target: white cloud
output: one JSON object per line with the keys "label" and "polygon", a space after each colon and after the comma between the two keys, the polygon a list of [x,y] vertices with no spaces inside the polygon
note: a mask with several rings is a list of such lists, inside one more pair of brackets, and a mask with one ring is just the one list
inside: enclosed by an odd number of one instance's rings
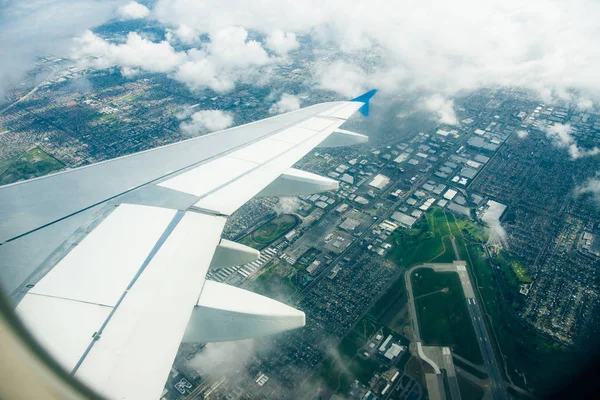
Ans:
{"label": "white cloud", "polygon": [[155,43],[141,37],[138,33],[130,32],[125,43],[119,44],[113,44],[101,38],[88,30],[80,37],[76,39],[76,47],[72,56],[85,64],[98,68],[107,68],[114,65],[122,67],[125,75],[139,69],[151,72],[171,72],[184,62],[188,58],[185,53],[175,51],[173,47],[166,41]]}
{"label": "white cloud", "polygon": [[296,197],[280,197],[277,203],[273,210],[278,214],[288,214],[296,212],[301,206],[300,200]]}
{"label": "white cloud", "polygon": [[300,108],[300,100],[297,96],[285,93],[283,93],[279,101],[278,101],[270,107],[269,112],[271,114],[279,114],[287,112],[296,110]]}
{"label": "white cloud", "polygon": [[519,139],[523,139],[527,137],[529,134],[529,132],[525,130],[519,130],[517,131],[516,132],[517,136]]}
{"label": "white cloud", "polygon": [[577,186],[575,189],[575,195],[577,196],[585,194],[590,194],[599,205],[600,203],[600,173],[597,173],[595,177],[589,179],[581,185]]}
{"label": "white cloud", "polygon": [[202,110],[194,113],[189,116],[189,119],[183,121],[180,125],[181,131],[187,134],[192,135],[200,133],[205,133],[223,130],[234,124],[233,115],[230,113],[217,110]]}
{"label": "white cloud", "polygon": [[180,66],[173,77],[185,83],[192,89],[199,89],[208,87],[218,92],[225,92],[233,89],[237,81],[255,72],[255,68],[262,66],[274,61],[267,53],[259,42],[252,40],[247,40],[248,35],[245,29],[238,27],[230,27],[210,33],[211,41],[204,47],[200,49],[191,49],[188,53],[188,60]]}
{"label": "white cloud", "polygon": [[575,144],[572,144],[569,148],[569,155],[570,153],[572,159],[578,159],[584,157],[594,156],[600,154],[600,148],[596,147],[590,148],[592,149],[583,149],[579,147]]}
{"label": "white cloud", "polygon": [[436,113],[439,123],[450,125],[458,125],[459,123],[458,119],[454,110],[454,104],[453,100],[448,100],[437,94],[426,98],[423,100],[423,104],[426,109],[432,112]]}
{"label": "white cloud", "polygon": [[145,6],[135,1],[130,1],[130,2],[120,7],[118,11],[121,17],[127,19],[138,19],[148,17],[151,11]]}
{"label": "white cloud", "polygon": [[505,242],[507,235],[506,231],[500,222],[500,218],[504,208],[499,206],[501,205],[496,202],[490,202],[489,207],[486,211],[482,217],[482,221],[490,228],[490,240],[493,241],[499,240],[501,242]]}
{"label": "white cloud", "polygon": [[235,85],[235,78],[226,74],[203,56],[199,56],[197,60],[191,60],[186,62],[180,66],[174,76],[178,80],[186,84],[192,89],[200,89],[208,87],[217,92],[224,92],[232,90]]}
{"label": "white cloud", "polygon": [[242,27],[230,27],[210,33],[210,41],[199,48],[193,48],[185,52],[177,52],[168,41],[153,42],[142,37],[137,32],[130,32],[125,43],[115,44],[101,38],[90,31],[86,31],[83,35],[75,40],[76,45],[73,54],[73,58],[80,60],[83,65],[99,69],[108,68],[115,65],[119,67],[124,76],[132,76],[141,71],[169,73],[174,78],[186,84],[192,89],[201,89],[208,87],[218,92],[225,92],[233,89],[237,81],[256,74],[256,68],[275,62],[277,58],[271,58],[259,42],[247,39],[248,33]]}
{"label": "white cloud", "polygon": [[200,32],[184,24],[179,26],[176,30],[168,28],[166,30],[165,36],[168,42],[174,42],[179,41],[186,44],[191,44],[198,40]]}
{"label": "white cloud", "polygon": [[296,39],[296,34],[289,32],[285,32],[278,30],[276,30],[269,35],[266,40],[266,47],[269,49],[282,56],[287,56],[288,52],[298,49],[300,45]]}
{"label": "white cloud", "polygon": [[[366,0],[354,2],[352,7],[348,7],[347,1],[333,0],[325,2],[318,0],[260,0],[249,9],[242,0],[159,0],[155,8],[157,19],[175,26],[185,24],[206,33],[229,26],[242,26],[247,29],[254,29],[268,35],[276,31],[313,35],[313,47],[326,46],[357,55],[377,55],[373,70],[355,69],[365,87],[371,87],[384,80],[405,91],[425,91],[450,97],[458,91],[493,85],[513,85],[526,87],[553,98],[574,98],[572,90],[580,91],[584,98],[599,98],[600,84],[596,71],[600,70],[600,49],[595,42],[600,33],[597,17],[600,13],[600,3],[590,0],[567,2],[535,0],[524,2],[517,0],[463,0],[425,5],[419,0],[392,2],[385,0]],[[324,87],[345,95],[350,92],[345,85],[332,85],[330,79],[320,79]]]}
{"label": "white cloud", "polygon": [[209,343],[188,362],[188,365],[193,368],[201,375],[210,374],[216,376],[222,376],[229,377],[239,375],[240,371],[245,369],[247,364],[251,361],[251,355],[253,354],[254,342],[251,340],[241,340],[243,341],[227,342]]}
{"label": "white cloud", "polygon": [[600,148],[596,147],[589,149],[580,148],[577,143],[573,135],[575,129],[569,124],[556,123],[552,125],[543,127],[547,137],[551,139],[554,145],[560,148],[567,148],[572,159],[576,159],[589,156],[600,154]]}
{"label": "white cloud", "polygon": [[223,65],[238,67],[245,67],[251,65],[264,65],[271,61],[267,53],[259,42],[252,40],[247,40],[248,33],[243,27],[229,27],[212,32],[210,35],[211,42],[207,45],[207,51],[212,59]]}
{"label": "white cloud", "polygon": [[576,142],[571,134],[574,132],[574,128],[569,124],[556,123],[546,127],[545,130],[547,136],[559,147],[567,148]]}

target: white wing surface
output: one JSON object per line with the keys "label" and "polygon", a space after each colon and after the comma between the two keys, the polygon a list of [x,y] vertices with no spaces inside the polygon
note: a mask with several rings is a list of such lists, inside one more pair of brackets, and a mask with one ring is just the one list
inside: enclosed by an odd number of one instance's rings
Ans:
{"label": "white wing surface", "polygon": [[293,195],[314,193],[338,188],[336,181],[292,168],[294,164],[318,145],[338,146],[363,142],[367,137],[338,129],[355,111],[367,109],[371,92],[352,101],[324,103],[213,134],[82,168],[0,188],[0,275],[3,284],[18,304],[16,311],[30,331],[64,369],[104,396],[118,399],[157,398],[160,394],[180,343],[244,339],[304,326],[304,313],[279,302],[233,287],[204,280],[208,269],[242,264],[258,259],[259,253],[242,245],[220,239],[227,217],[254,196]]}

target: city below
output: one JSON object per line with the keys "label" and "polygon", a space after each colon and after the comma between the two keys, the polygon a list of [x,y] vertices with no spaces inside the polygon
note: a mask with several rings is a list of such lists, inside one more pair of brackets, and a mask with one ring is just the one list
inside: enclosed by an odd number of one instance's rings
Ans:
{"label": "city below", "polygon": [[[453,98],[458,123],[435,121],[401,100],[374,99],[368,120],[358,116],[347,123],[347,128],[370,136],[370,143],[352,147],[315,149],[295,167],[339,180],[339,190],[307,196],[253,199],[230,217],[223,236],[261,251],[261,258],[248,264],[210,271],[207,278],[272,297],[303,311],[308,319],[304,328],[269,337],[242,342],[182,344],[163,392],[164,399],[453,399],[526,399],[539,397],[578,370],[563,366],[576,364],[598,332],[600,236],[597,206],[592,197],[577,188],[596,173],[599,158],[583,156],[586,146],[600,139],[600,114],[541,102],[528,91],[507,87],[479,89]],[[229,95],[207,91],[191,95],[184,86],[158,74],[142,74],[130,80],[111,70],[88,70],[63,59],[44,57],[26,81],[8,94],[11,101],[0,107],[0,183],[6,184],[190,138],[180,127],[190,108],[231,111],[238,125],[269,116],[269,89],[242,85]],[[291,62],[279,67],[278,91],[301,93],[302,106],[340,98],[305,85],[303,75],[315,61],[309,50],[300,50]],[[576,140],[576,148],[561,147],[550,133],[564,129]]]}

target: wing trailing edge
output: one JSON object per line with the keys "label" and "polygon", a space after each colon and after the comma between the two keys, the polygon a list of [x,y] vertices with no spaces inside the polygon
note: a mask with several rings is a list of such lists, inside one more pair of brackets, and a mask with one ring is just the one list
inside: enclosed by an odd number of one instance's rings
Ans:
{"label": "wing trailing edge", "polygon": [[257,250],[239,243],[230,241],[222,238],[221,241],[217,247],[214,254],[210,265],[210,269],[222,268],[241,265],[258,260],[260,256],[260,252]]}
{"label": "wing trailing edge", "polygon": [[305,326],[305,317],[304,313],[285,304],[249,291],[228,285],[206,280],[203,289],[197,304],[194,308],[184,335],[182,342],[212,342],[240,340],[275,334],[285,331]]}
{"label": "wing trailing edge", "polygon": [[340,184],[335,180],[312,173],[293,168],[290,168],[272,182],[257,195],[261,197],[274,196],[289,196],[306,195],[324,192],[325,191],[337,190]]}
{"label": "wing trailing edge", "polygon": [[335,147],[340,147],[360,144],[368,142],[368,136],[361,134],[342,129],[338,129],[328,136],[324,141],[320,143],[318,147],[322,148]]}

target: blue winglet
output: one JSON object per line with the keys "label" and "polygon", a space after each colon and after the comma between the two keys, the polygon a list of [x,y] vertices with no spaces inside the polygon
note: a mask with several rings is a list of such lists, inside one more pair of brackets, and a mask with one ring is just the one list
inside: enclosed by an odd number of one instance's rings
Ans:
{"label": "blue winglet", "polygon": [[367,117],[369,114],[369,102],[372,97],[377,93],[378,89],[373,89],[355,98],[350,100],[351,101],[361,102],[365,103],[359,109],[359,110],[363,116]]}

